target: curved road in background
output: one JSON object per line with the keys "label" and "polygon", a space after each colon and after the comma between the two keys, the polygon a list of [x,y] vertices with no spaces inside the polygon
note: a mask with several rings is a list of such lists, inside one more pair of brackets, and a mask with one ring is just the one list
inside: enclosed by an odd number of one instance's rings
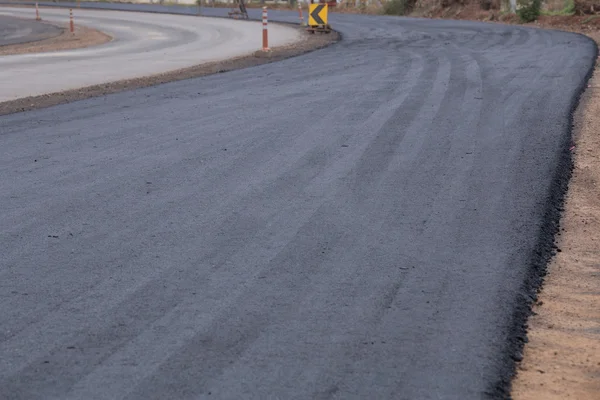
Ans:
{"label": "curved road in background", "polygon": [[[59,28],[49,24],[38,22],[31,18],[25,19],[11,17],[4,15],[0,15],[0,46],[32,42],[50,38],[57,36],[63,31]],[[29,16],[31,16],[31,12],[29,12]]]}
{"label": "curved road in background", "polygon": [[[115,39],[109,43],[82,49],[0,57],[0,81],[2,85],[0,92],[0,102],[24,97],[50,93],[81,87],[161,73],[214,61],[250,54],[260,49],[262,45],[262,25],[257,22],[202,18],[190,16],[75,9],[74,14],[76,23],[102,31]],[[290,44],[300,39],[298,32],[286,26],[271,24],[271,47]],[[40,12],[45,21],[66,24],[69,19],[68,10],[42,8]],[[0,16],[32,17],[33,8],[4,8],[0,7]]]}
{"label": "curved road in background", "polygon": [[[512,369],[518,322],[539,240],[548,236],[545,213],[554,211],[548,199],[570,141],[568,115],[593,63],[597,47],[589,40],[576,34],[484,23],[333,14],[330,22],[345,36],[340,44],[282,62],[103,97],[0,118],[0,398],[121,399],[207,398],[474,399],[502,396]],[[296,13],[270,12],[270,19],[297,21]],[[126,8],[132,5],[94,5]],[[206,10],[223,15],[226,10]]]}

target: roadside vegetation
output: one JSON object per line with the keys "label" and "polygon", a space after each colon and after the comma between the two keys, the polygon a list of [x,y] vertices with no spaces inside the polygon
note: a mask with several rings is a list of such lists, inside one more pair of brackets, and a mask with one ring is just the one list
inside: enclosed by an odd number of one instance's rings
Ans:
{"label": "roadside vegetation", "polygon": [[[425,13],[456,12],[462,9],[476,9],[498,13],[499,15],[511,14],[511,0],[389,0],[381,3],[381,13],[391,15],[409,15],[415,12]],[[592,15],[600,11],[600,4],[595,0],[516,0],[515,14],[519,17],[522,22],[531,22],[536,20],[542,15],[551,16]],[[596,1],[596,5],[592,4]]]}
{"label": "roadside vegetation", "polygon": [[532,22],[538,19],[540,15],[541,11],[541,0],[522,0],[517,3],[516,11],[522,22]]}
{"label": "roadside vegetation", "polygon": [[385,3],[383,9],[383,13],[390,15],[407,15],[412,12],[416,4],[416,0],[392,0]]}
{"label": "roadside vegetation", "polygon": [[[339,0],[337,6],[330,8],[330,12],[337,13],[352,13],[426,17],[435,18],[474,19],[493,21],[532,23],[543,17],[590,17],[586,23],[594,20],[596,15],[600,15],[600,0],[515,0],[515,11],[511,11],[511,0]],[[266,5],[271,9],[297,9],[297,0],[247,0],[247,8],[256,8]],[[204,7],[231,7],[231,3],[227,3],[222,0],[197,0]],[[304,3],[302,8],[307,9]]]}
{"label": "roadside vegetation", "polygon": [[[432,17],[436,18],[477,19],[527,23],[535,21],[542,17],[589,16],[591,22],[600,12],[600,0],[514,0],[517,6],[513,13],[511,9],[511,0],[338,0],[337,6],[331,7],[329,11],[335,13],[353,13]],[[246,0],[246,8],[259,8],[266,6],[270,9],[282,9],[297,10],[297,0]],[[225,0],[195,0],[193,5],[188,6],[197,7],[199,14],[202,7],[236,7],[232,3]],[[186,6],[177,0],[157,0],[155,4]],[[94,0],[102,2],[125,1],[129,0]],[[304,10],[307,3],[302,3]]]}

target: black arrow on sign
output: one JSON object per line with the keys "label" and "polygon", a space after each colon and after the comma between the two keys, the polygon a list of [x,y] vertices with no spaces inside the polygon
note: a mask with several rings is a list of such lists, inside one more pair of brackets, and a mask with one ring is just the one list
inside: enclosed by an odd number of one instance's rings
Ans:
{"label": "black arrow on sign", "polygon": [[324,25],[324,22],[319,15],[319,14],[321,11],[325,6],[324,4],[321,4],[314,8],[310,15],[318,25]]}

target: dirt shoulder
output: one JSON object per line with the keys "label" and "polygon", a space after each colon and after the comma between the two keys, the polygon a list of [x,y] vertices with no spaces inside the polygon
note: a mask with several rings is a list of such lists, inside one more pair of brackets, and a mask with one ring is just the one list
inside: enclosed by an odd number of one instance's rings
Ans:
{"label": "dirt shoulder", "polygon": [[[574,169],[561,222],[561,233],[556,243],[560,250],[548,267],[548,273],[528,324],[528,341],[524,349],[524,358],[518,367],[512,394],[514,400],[557,399],[600,400],[600,68],[597,64],[590,86],[583,95],[575,116],[574,137]],[[600,31],[587,33],[600,44]]]}
{"label": "dirt shoulder", "polygon": [[309,34],[302,28],[298,26],[302,39],[291,45],[275,47],[268,53],[260,51],[248,56],[243,56],[223,61],[202,64],[197,66],[176,70],[166,73],[80,88],[61,92],[23,98],[11,101],[0,103],[0,115],[33,110],[104,95],[156,85],[169,82],[193,78],[245,68],[273,62],[300,55],[329,45],[340,40],[340,35],[335,32],[328,34]]}

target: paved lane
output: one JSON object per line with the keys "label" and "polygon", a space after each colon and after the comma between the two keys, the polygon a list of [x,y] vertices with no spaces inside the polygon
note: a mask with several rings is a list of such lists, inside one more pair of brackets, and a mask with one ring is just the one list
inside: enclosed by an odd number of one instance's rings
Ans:
{"label": "paved lane", "polygon": [[24,19],[11,17],[4,15],[0,15],[0,46],[31,42],[45,39],[57,36],[61,33],[61,29],[50,24],[37,22],[33,19]]}
{"label": "paved lane", "polygon": [[[163,15],[142,13],[74,9],[76,23],[97,29],[113,37],[113,41],[102,45],[66,51],[5,56],[0,58],[0,79],[2,86],[0,93],[0,102],[18,98],[55,92],[114,81],[161,73],[213,61],[223,60],[253,53],[262,47],[262,25],[254,21],[238,21],[178,15]],[[290,44],[299,39],[299,32],[286,26],[271,24],[270,46]],[[42,8],[43,20],[60,23],[68,23],[68,9],[54,9]],[[0,15],[24,17],[31,14],[31,8],[0,8]]]}
{"label": "paved lane", "polygon": [[[0,397],[13,399],[322,398],[357,399],[479,399],[501,394],[512,363],[515,312],[527,293],[523,289],[537,245],[559,161],[569,144],[569,113],[573,99],[590,68],[596,51],[591,41],[575,34],[469,22],[334,15],[331,22],[345,35],[342,43],[279,63],[139,90],[0,118]],[[294,20],[295,15],[279,13],[277,18]]]}

